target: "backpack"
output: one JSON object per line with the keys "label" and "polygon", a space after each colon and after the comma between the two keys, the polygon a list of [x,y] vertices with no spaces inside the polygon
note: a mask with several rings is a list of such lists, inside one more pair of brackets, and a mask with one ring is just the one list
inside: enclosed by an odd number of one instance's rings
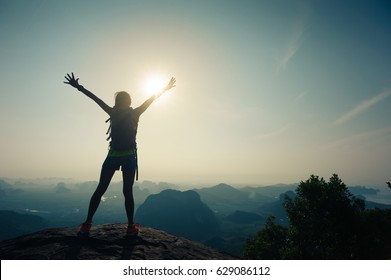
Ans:
{"label": "backpack", "polygon": [[138,167],[137,148],[136,137],[139,118],[139,115],[137,115],[133,108],[127,108],[129,109],[119,111],[114,109],[112,114],[109,119],[106,120],[106,123],[110,122],[106,135],[109,135],[106,140],[108,141],[111,140],[109,144],[109,149],[112,150],[121,151],[134,150],[135,155],[136,159],[136,182],[138,179]]}
{"label": "backpack", "polygon": [[111,138],[110,145],[110,149],[118,151],[123,151],[137,148],[136,139],[137,130],[139,117],[132,108],[127,108],[129,109],[118,111],[120,110],[114,110],[110,118],[105,121],[111,123],[105,135],[109,135],[106,140],[109,141]]}

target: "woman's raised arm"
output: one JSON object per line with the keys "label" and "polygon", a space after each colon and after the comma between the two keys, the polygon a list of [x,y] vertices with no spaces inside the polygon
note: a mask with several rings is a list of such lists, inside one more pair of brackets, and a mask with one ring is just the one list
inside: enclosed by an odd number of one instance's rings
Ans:
{"label": "woman's raised arm", "polygon": [[154,100],[155,100],[167,91],[176,86],[176,84],[175,86],[176,80],[173,76],[168,83],[159,93],[155,94],[145,101],[142,105],[135,109],[138,110],[140,115],[151,105]]}
{"label": "woman's raised arm", "polygon": [[65,79],[68,80],[63,82],[67,84],[68,84],[80,91],[97,103],[104,111],[110,115],[112,108],[94,94],[88,90],[86,89],[81,85],[78,83],[79,78],[76,79],[72,71],[71,75],[69,74],[68,73],[66,77],[65,75]]}

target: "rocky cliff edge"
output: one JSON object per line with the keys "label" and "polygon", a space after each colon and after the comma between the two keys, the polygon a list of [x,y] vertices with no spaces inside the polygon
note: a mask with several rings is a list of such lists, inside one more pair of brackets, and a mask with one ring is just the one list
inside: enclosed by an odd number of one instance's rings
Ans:
{"label": "rocky cliff edge", "polygon": [[139,237],[132,239],[124,238],[126,224],[108,224],[106,225],[99,225],[92,228],[90,237],[82,238],[76,236],[77,228],[58,228],[48,229],[16,238],[3,241],[0,241],[0,259],[5,260],[27,260],[31,259],[40,260],[50,259],[55,260],[113,260],[117,259],[154,260],[205,260],[216,259],[221,260],[238,258],[225,253],[211,248],[199,243],[180,237],[172,235],[166,232],[147,227],[141,227],[141,232]]}

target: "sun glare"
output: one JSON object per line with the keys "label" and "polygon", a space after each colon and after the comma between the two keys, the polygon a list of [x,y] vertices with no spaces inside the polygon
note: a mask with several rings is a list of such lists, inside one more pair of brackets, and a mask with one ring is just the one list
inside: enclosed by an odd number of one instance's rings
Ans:
{"label": "sun glare", "polygon": [[144,87],[146,92],[149,94],[153,94],[157,93],[162,90],[167,83],[168,81],[165,79],[160,75],[150,75],[145,81]]}

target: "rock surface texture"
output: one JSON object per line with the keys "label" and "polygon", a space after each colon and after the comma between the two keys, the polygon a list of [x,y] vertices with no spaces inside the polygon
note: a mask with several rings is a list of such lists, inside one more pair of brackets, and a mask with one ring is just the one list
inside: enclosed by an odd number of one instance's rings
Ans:
{"label": "rock surface texture", "polygon": [[0,259],[4,260],[11,259],[26,260],[30,259],[43,260],[50,259],[55,260],[113,260],[117,259],[160,260],[203,260],[216,259],[220,260],[231,259],[237,259],[235,257],[190,240],[172,235],[163,231],[158,230],[147,227],[141,227],[141,232],[139,237],[131,239],[124,237],[126,228],[126,224],[108,224],[92,227],[90,237],[81,238],[76,236],[78,228],[61,228],[47,229],[39,232],[0,242]]}

